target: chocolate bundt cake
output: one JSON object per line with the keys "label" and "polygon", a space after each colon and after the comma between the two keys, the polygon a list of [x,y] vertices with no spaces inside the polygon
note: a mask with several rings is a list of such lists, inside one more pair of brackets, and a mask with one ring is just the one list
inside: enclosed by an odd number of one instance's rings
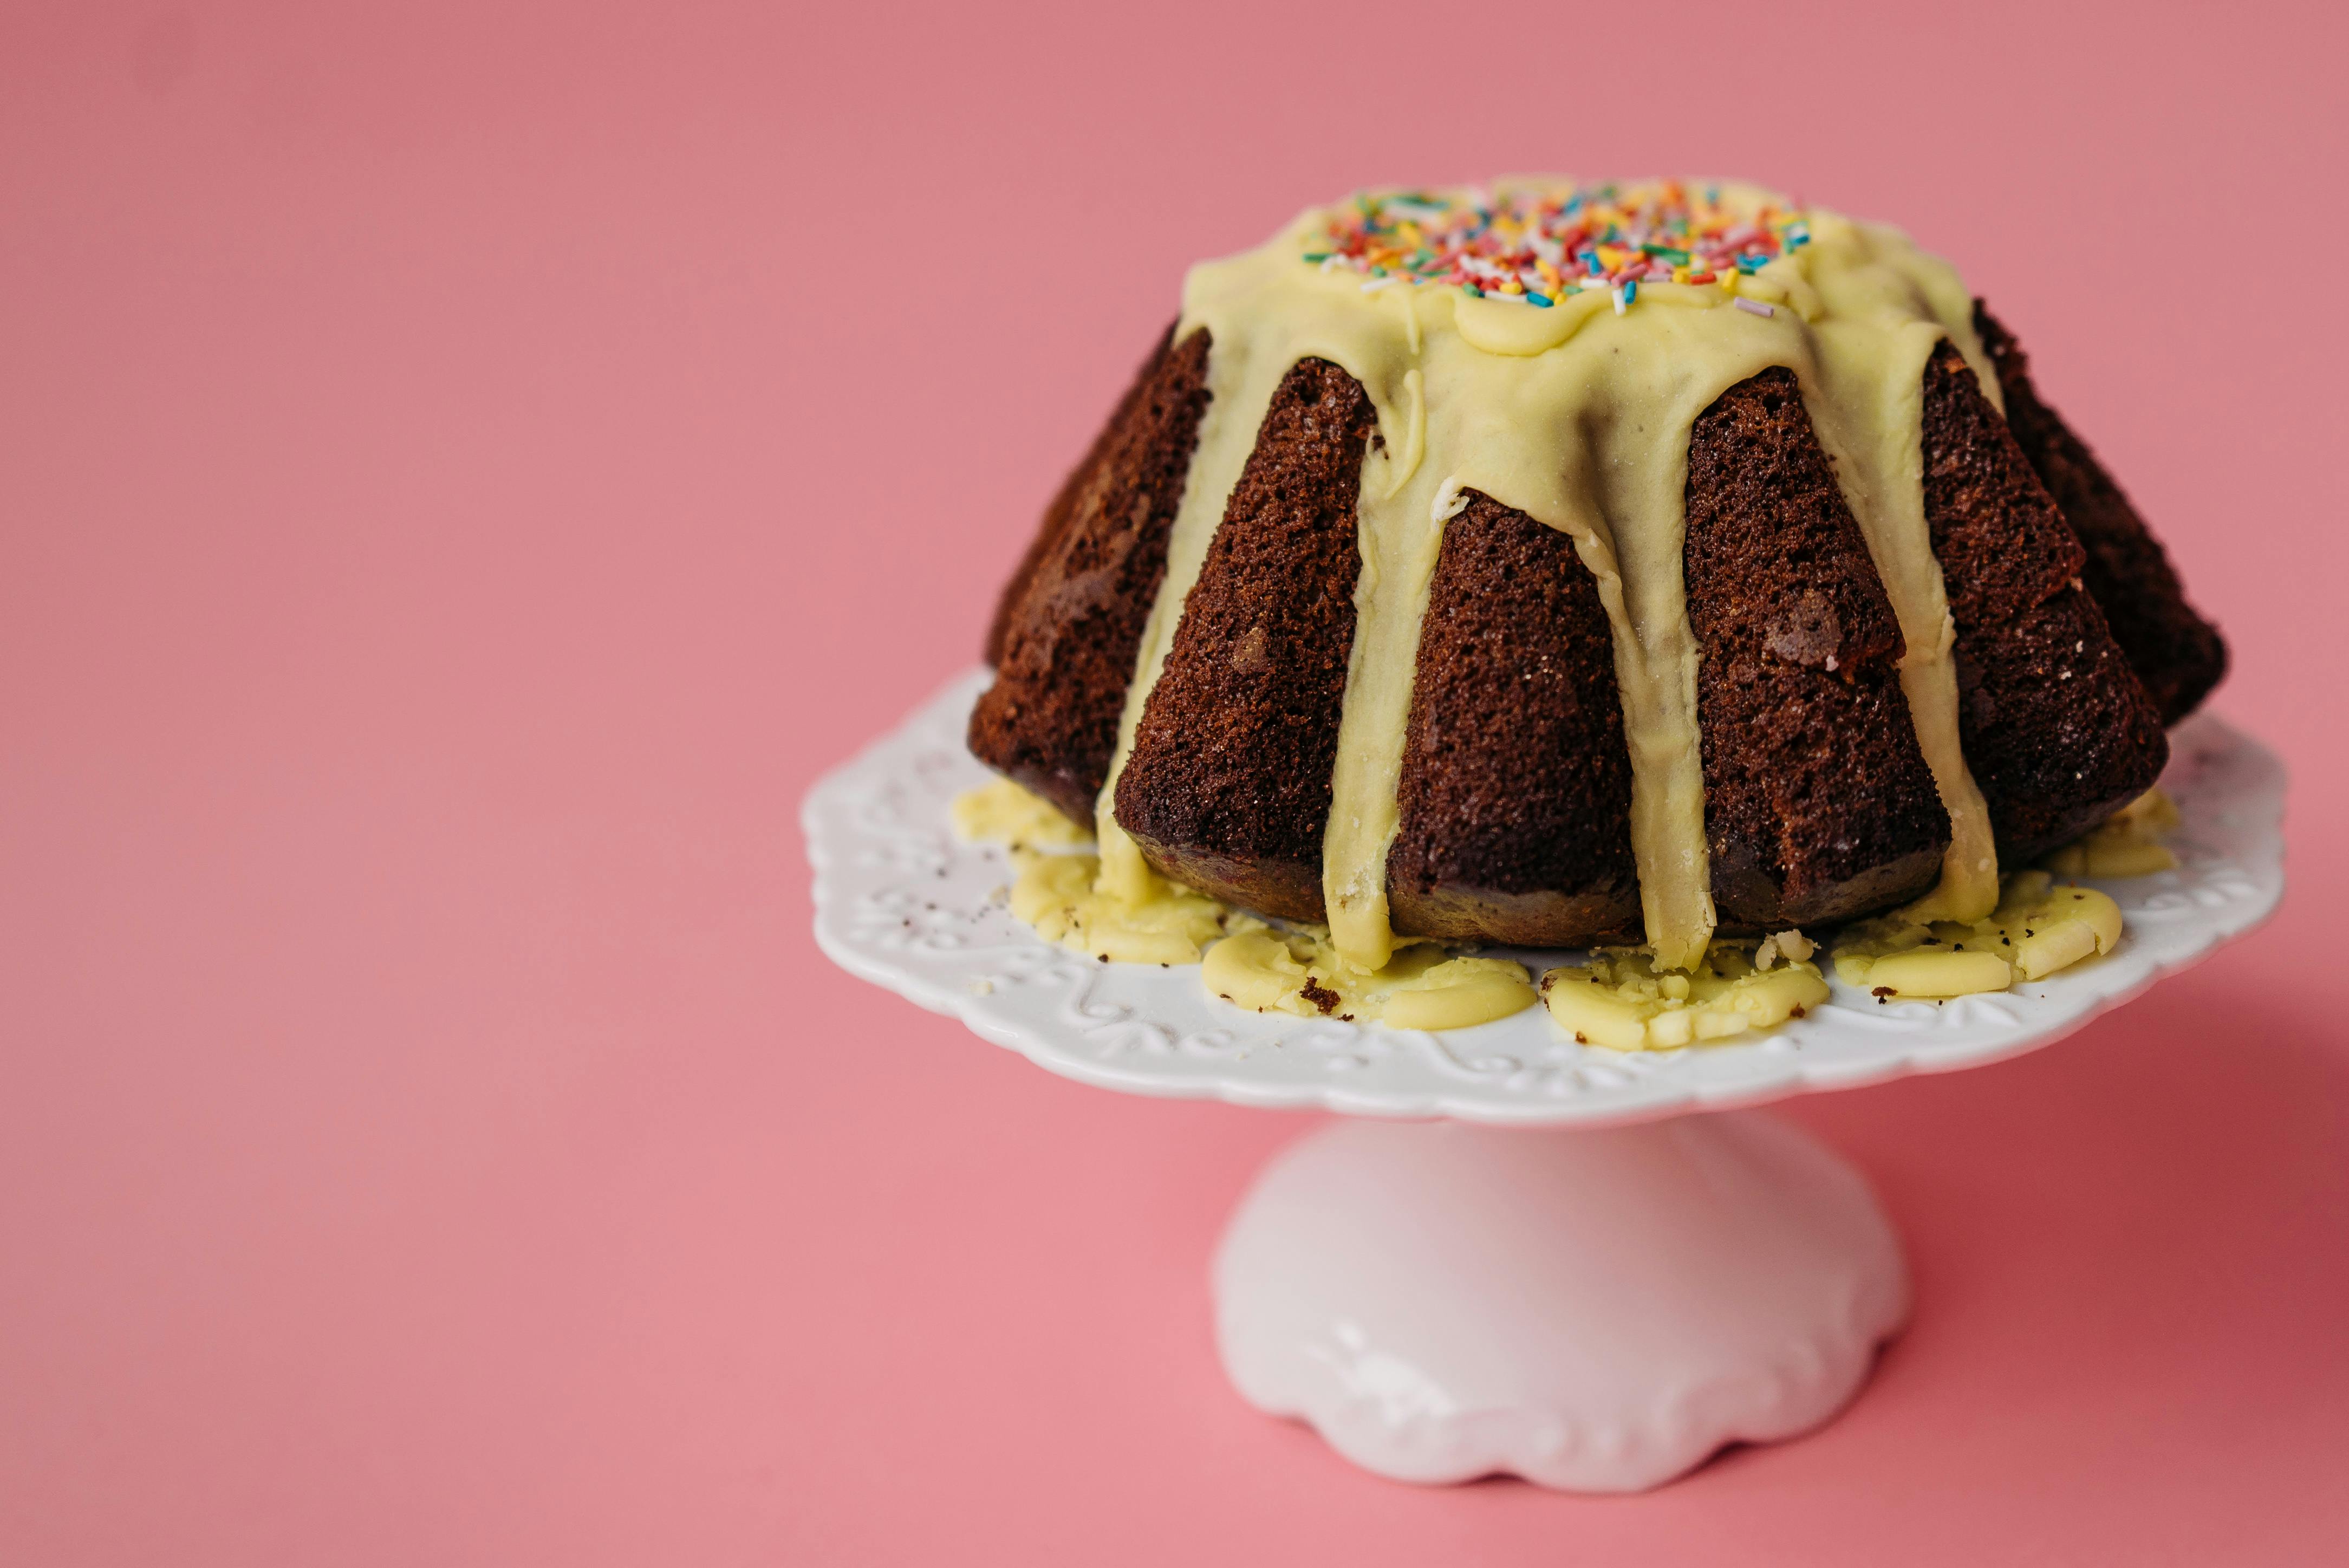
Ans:
{"label": "chocolate bundt cake", "polygon": [[1930,918],[1982,919],[1998,901],[1998,874],[2095,826],[2152,786],[2168,755],[2164,732],[2220,678],[2225,651],[2124,494],[2033,387],[2022,349],[1947,266],[1893,232],[1733,185],[1526,182],[1491,191],[1376,194],[1305,214],[1259,251],[1193,269],[1181,314],[1054,502],[1003,597],[987,644],[996,676],[968,729],[978,757],[1100,831],[1102,887],[1141,886],[1150,870],[1252,911],[1328,924],[1347,962],[1376,969],[1402,935],[1548,947],[1645,940],[1661,965],[1695,964],[1714,932],[1756,934],[1910,905]]}

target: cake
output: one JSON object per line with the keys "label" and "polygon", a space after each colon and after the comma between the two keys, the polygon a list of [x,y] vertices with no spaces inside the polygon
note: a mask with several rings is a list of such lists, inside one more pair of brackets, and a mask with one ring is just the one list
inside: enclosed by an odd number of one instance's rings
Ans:
{"label": "cake", "polygon": [[1305,213],[1258,250],[1192,269],[1181,310],[1054,500],[1000,600],[985,648],[995,676],[969,721],[974,755],[1098,834],[1102,898],[1140,900],[1158,878],[1279,922],[1324,923],[1342,961],[1368,974],[1410,940],[1542,948],[1639,944],[1657,973],[1701,970],[1710,944],[1900,910],[1915,922],[1987,920],[2000,905],[2001,877],[2090,830],[2150,789],[2167,759],[2165,726],[2189,712],[2224,673],[2225,651],[2123,492],[2035,388],[2021,346],[1947,265],[1889,229],[1729,183],[1522,181],[1485,189],[1375,193]]}

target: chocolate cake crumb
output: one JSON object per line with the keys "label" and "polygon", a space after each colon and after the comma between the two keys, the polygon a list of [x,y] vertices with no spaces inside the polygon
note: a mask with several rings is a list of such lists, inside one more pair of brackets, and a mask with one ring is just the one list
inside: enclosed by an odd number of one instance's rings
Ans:
{"label": "chocolate cake crumb", "polygon": [[2194,710],[2225,674],[2229,655],[2219,632],[2187,603],[2179,579],[2158,539],[2088,447],[2039,396],[2030,375],[2028,356],[2012,333],[1977,299],[1973,321],[2000,383],[2008,428],[2086,552],[2079,579],[2104,614],[2113,637],[2147,689],[2165,724],[2173,724]]}
{"label": "chocolate cake crumb", "polygon": [[1055,498],[1035,541],[1002,596],[987,646],[998,677],[973,711],[968,739],[973,753],[1089,829],[1112,756],[1145,622],[1164,574],[1167,542],[1209,395],[1205,383],[1211,342],[1204,329],[1172,346],[1171,327],[1087,455]]}
{"label": "chocolate cake crumb", "polygon": [[1339,724],[1355,622],[1354,590],[1361,567],[1356,506],[1364,452],[1377,418],[1370,397],[1353,377],[1330,362],[1309,357],[1292,366],[1278,387],[1181,615],[1161,674],[1146,702],[1115,793],[1116,818],[1161,872],[1245,907],[1296,920],[1322,918],[1321,841],[1330,810]]}
{"label": "chocolate cake crumb", "polygon": [[1615,673],[1612,632],[1593,578],[1567,534],[1472,490],[1444,531],[1423,623],[1398,790],[1399,829],[1388,860],[1390,915],[1397,932],[1456,940],[1485,939],[1528,946],[1570,946],[1635,932],[1640,913],[1630,834],[1630,767]]}
{"label": "chocolate cake crumb", "polygon": [[2089,829],[2153,785],[2168,756],[2158,710],[2116,643],[2093,596],[2073,584],[2083,574],[2085,552],[1958,350],[1945,343],[1927,363],[1924,379],[1923,440],[1925,510],[1954,625],[1961,738],[1968,767],[1989,808],[2002,864],[2021,864]]}
{"label": "chocolate cake crumb", "polygon": [[[1689,622],[1700,652],[1696,692],[1713,896],[1726,933],[1850,919],[1930,886],[1950,831],[1899,685],[1900,630],[1790,370],[1774,367],[1729,388],[1691,428],[1682,561]],[[2007,865],[2075,836],[2151,785],[2168,754],[2161,724],[2193,708],[2225,670],[2225,645],[2184,600],[2163,551],[2088,449],[2036,396],[2021,347],[1977,301],[1976,320],[2007,401],[2002,420],[1956,350],[1944,343],[1924,371],[1924,503],[1955,626],[1961,738]],[[1420,638],[1398,789],[1399,829],[1387,862],[1391,920],[1398,934],[1547,947],[1639,938],[1641,914],[1630,834],[1630,773],[1609,619],[1570,537],[1473,490],[1444,529]],[[1283,377],[1180,617],[1115,798],[1116,815],[1160,872],[1235,903],[1296,919],[1321,919],[1322,847],[1361,567],[1356,506],[1363,459],[1381,440],[1368,394],[1339,366],[1309,357]],[[998,676],[971,716],[972,751],[1088,826],[1103,783],[1207,401],[1208,335],[1167,333],[1056,499],[999,603],[986,648]],[[1337,995],[1309,980],[1305,994],[1328,1016]]]}
{"label": "chocolate cake crumb", "polygon": [[1914,896],[1931,885],[1949,839],[1948,816],[1920,748],[1898,672],[1905,644],[1860,531],[1811,425],[1795,374],[1776,366],[1730,387],[1692,425],[1689,452],[1682,568],[1690,624],[1701,649],[1697,691],[1713,900],[1723,929],[1746,932],[1850,918]]}

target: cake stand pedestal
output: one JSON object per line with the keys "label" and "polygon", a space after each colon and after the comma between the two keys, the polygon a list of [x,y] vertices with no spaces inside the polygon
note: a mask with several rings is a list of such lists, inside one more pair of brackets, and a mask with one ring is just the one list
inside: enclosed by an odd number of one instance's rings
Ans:
{"label": "cake stand pedestal", "polygon": [[1834,982],[1831,1002],[1761,1037],[1668,1052],[1618,1054],[1575,1044],[1538,1008],[1471,1029],[1433,1034],[1248,1014],[1208,997],[1193,970],[1102,965],[1044,944],[1003,908],[1009,871],[999,850],[957,841],[947,825],[952,798],[988,778],[960,740],[984,672],[971,672],[812,790],[805,806],[821,946],[845,967],[1069,1077],[1119,1090],[1340,1113],[1274,1159],[1234,1215],[1215,1264],[1217,1340],[1231,1380],[1259,1408],[1308,1420],[1350,1460],[1398,1480],[1445,1483],[1500,1471],[1573,1491],[1632,1491],[1671,1480],[1728,1441],[1783,1439],[1824,1423],[1858,1390],[1878,1345],[1904,1321],[1909,1291],[1897,1235],[1858,1171],[1795,1127],[1744,1108],[1787,1096],[1983,1064],[2045,1045],[2259,923],[2281,898],[2282,769],[2261,745],[2206,716],[2179,727],[2164,785],[2180,807],[2177,871],[2096,884],[2121,903],[2127,928],[2115,953],[2012,991],[1946,1003],[1883,1003]]}
{"label": "cake stand pedestal", "polygon": [[1904,1321],[1909,1291],[1898,1238],[1858,1171],[1799,1130],[1768,1113],[1744,1110],[1578,1132],[1340,1119],[1305,1136],[1269,1164],[1232,1220],[1215,1265],[1216,1327],[1225,1368],[1242,1395],[1262,1410],[1304,1418],[1355,1464],[1398,1480],[1448,1483],[1499,1471],[1578,1491],[1644,1491],[1690,1470],[1727,1441],[1786,1439],[1826,1421],[1860,1388],[1880,1342]]}

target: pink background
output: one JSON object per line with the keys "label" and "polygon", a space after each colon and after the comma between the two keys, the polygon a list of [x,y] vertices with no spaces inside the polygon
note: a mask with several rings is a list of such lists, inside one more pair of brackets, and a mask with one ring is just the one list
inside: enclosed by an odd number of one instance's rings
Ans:
{"label": "pink background", "polygon": [[[981,15],[812,5],[62,5],[0,8],[0,1559],[46,1564],[1433,1562],[2177,1563],[2338,1561],[2349,1526],[2349,1047],[2327,906],[2349,854],[2339,809],[2344,305],[2342,26],[2325,9],[1953,6],[1929,27],[1826,6],[1285,8],[1252,4]],[[1909,226],[1987,292],[2165,534],[2238,660],[2218,706],[2282,748],[2295,770],[2294,898],[2271,928],[2054,1050],[2005,1068],[1812,1101],[1798,1114],[1872,1170],[1912,1243],[1922,1305],[1856,1411],[1814,1440],[1738,1454],[1636,1501],[1380,1483],[1236,1401],[1211,1358],[1204,1264],[1228,1204],[1296,1119],[1081,1089],[838,974],[813,951],[796,805],[811,780],[972,659],[988,603],[1049,491],[1172,308],[1181,269],[1353,184],[1537,168],[1741,172]]]}

